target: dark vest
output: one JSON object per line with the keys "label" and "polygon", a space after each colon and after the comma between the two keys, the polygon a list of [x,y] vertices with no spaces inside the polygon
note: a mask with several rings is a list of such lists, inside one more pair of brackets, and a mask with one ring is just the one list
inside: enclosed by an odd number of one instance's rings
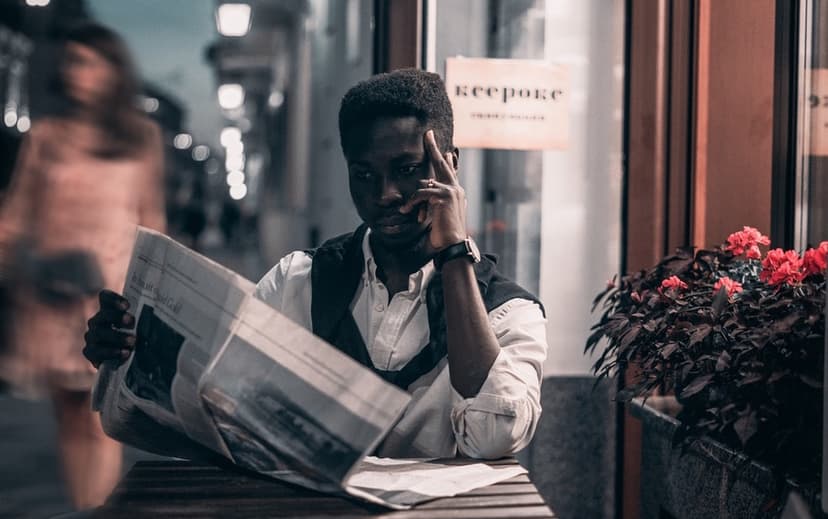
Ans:
{"label": "dark vest", "polygon": [[[311,315],[313,332],[365,366],[387,381],[403,389],[433,369],[447,355],[446,324],[441,274],[437,271],[428,284],[426,298],[429,328],[429,343],[406,365],[398,371],[387,371],[378,369],[374,366],[350,309],[363,275],[365,266],[362,245],[367,226],[362,225],[354,232],[331,239],[318,248],[307,252],[313,257],[311,275],[312,289]],[[537,298],[496,271],[496,258],[486,254],[474,268],[478,285],[487,313],[511,299],[522,298],[533,301],[543,307]]]}

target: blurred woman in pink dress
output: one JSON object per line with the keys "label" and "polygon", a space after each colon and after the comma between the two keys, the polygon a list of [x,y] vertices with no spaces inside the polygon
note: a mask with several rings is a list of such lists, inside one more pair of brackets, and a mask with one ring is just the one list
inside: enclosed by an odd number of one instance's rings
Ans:
{"label": "blurred woman in pink dress", "polygon": [[160,129],[137,110],[136,100],[138,85],[125,44],[111,30],[89,23],[67,34],[60,76],[69,109],[61,115],[36,121],[22,145],[12,181],[0,211],[0,265],[14,265],[14,279],[22,280],[14,287],[12,339],[0,358],[0,377],[20,395],[50,397],[54,405],[64,477],[74,505],[80,509],[102,504],[120,476],[121,446],[103,433],[98,415],[91,410],[90,391],[94,382],[94,370],[82,355],[86,322],[97,309],[95,293],[102,288],[122,291],[136,223],[164,231],[163,154]]}

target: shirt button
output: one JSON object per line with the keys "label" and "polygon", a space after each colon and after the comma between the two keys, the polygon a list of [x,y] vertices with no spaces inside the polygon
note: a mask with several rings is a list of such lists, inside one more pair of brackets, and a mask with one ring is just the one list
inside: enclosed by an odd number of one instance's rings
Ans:
{"label": "shirt button", "polygon": [[378,304],[375,306],[375,310],[378,312],[383,312],[385,308],[386,307],[382,304]]}

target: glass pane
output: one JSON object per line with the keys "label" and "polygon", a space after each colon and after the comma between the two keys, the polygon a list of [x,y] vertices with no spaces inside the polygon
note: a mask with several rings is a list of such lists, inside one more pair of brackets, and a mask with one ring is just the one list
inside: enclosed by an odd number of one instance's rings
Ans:
{"label": "glass pane", "polygon": [[547,309],[550,349],[544,372],[548,374],[588,374],[592,361],[582,354],[582,345],[589,333],[591,298],[619,269],[622,168],[624,2],[574,2],[567,0],[454,0],[432,2],[436,7],[436,70],[444,74],[446,58],[458,56],[544,60],[570,68],[570,144],[567,149],[543,151],[461,150],[460,177],[469,198],[468,226],[483,250],[499,254],[499,270],[542,298]]}
{"label": "glass pane", "polygon": [[807,66],[801,91],[804,123],[801,127],[805,137],[805,152],[799,177],[798,202],[797,209],[801,214],[797,215],[799,248],[814,245],[828,239],[828,0],[814,0],[806,6],[804,26],[806,61]]}
{"label": "glass pane", "polygon": [[[469,231],[483,250],[498,255],[498,269],[531,291],[539,293],[540,273],[540,247],[542,152],[487,150],[461,150],[460,175],[468,194],[470,211],[468,221]],[[439,72],[444,73],[445,59],[451,56],[543,59],[545,48],[545,0],[492,0],[488,2],[467,1],[437,2],[437,60]],[[457,19],[466,21],[458,26]]]}

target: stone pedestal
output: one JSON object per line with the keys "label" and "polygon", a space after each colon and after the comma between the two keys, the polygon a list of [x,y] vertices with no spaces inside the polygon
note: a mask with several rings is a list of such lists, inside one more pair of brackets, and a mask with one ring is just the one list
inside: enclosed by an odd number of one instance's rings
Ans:
{"label": "stone pedestal", "polygon": [[777,497],[785,498],[786,492],[780,492],[773,474],[770,469],[747,458],[716,441],[705,439],[697,442],[682,455],[680,448],[673,448],[672,439],[679,424],[675,419],[639,401],[631,403],[631,413],[643,421],[641,483],[641,519],[724,519],[777,517]]}
{"label": "stone pedestal", "polygon": [[542,398],[543,413],[533,441],[517,458],[529,469],[533,480],[543,497],[560,518],[614,519],[615,433],[616,404],[613,400],[615,380],[603,380],[596,387],[594,376],[554,376],[543,379]]}

